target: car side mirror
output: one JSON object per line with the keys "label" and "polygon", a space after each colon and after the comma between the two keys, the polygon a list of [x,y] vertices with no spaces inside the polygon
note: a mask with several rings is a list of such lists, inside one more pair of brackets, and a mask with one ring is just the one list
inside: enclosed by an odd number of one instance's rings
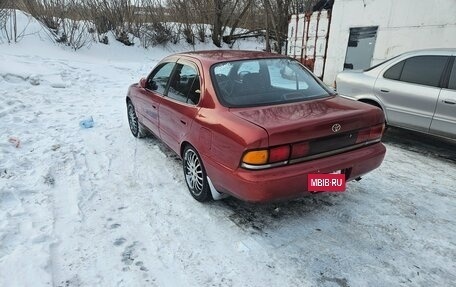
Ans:
{"label": "car side mirror", "polygon": [[146,78],[141,78],[139,82],[140,87],[142,88],[146,88],[147,86],[147,82]]}

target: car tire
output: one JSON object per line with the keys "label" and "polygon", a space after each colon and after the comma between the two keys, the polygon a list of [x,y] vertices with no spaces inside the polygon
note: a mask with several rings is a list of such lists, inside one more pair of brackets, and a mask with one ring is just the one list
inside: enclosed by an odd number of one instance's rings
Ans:
{"label": "car tire", "polygon": [[147,133],[145,129],[141,123],[139,122],[136,114],[135,109],[131,101],[127,101],[127,114],[130,130],[134,137],[141,138],[146,137]]}
{"label": "car tire", "polygon": [[191,195],[195,199],[200,202],[204,202],[212,200],[212,196],[208,182],[206,172],[202,161],[199,155],[195,149],[191,145],[187,145],[184,150],[183,155],[183,164],[184,178]]}

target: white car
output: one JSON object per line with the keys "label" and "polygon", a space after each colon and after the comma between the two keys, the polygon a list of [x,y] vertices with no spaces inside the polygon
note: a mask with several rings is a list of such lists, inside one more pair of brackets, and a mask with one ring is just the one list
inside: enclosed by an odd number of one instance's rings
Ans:
{"label": "white car", "polygon": [[384,111],[387,124],[456,140],[456,49],[433,49],[408,52],[395,57],[363,71],[344,71],[338,74],[336,81],[337,92],[342,96],[374,105],[380,108]]}

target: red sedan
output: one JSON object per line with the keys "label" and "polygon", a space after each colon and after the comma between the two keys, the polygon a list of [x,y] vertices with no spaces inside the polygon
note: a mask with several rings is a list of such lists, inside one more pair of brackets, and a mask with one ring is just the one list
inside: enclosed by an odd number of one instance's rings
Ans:
{"label": "red sedan", "polygon": [[219,50],[184,53],[172,55],[162,60],[147,77],[130,86],[126,100],[129,124],[133,135],[138,138],[150,133],[159,138],[183,159],[184,177],[191,194],[198,201],[217,199],[226,194],[248,201],[260,202],[297,197],[309,192],[307,186],[308,174],[333,173],[342,173],[347,181],[356,179],[378,167],[384,158],[385,148],[380,141],[384,130],[384,117],[381,110],[373,106],[339,97],[297,61],[281,55],[251,51],[230,51]]}

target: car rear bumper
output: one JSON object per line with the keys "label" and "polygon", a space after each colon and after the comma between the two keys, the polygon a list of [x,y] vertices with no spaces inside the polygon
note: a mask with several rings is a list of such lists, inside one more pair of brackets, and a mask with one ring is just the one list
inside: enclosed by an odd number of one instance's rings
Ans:
{"label": "car rear bumper", "polygon": [[211,165],[211,160],[205,160],[208,173],[218,191],[230,194],[242,200],[254,202],[263,202],[293,198],[309,193],[307,189],[307,175],[313,173],[328,173],[341,170],[345,173],[347,181],[355,179],[371,171],[380,166],[384,158],[386,150],[382,143],[377,143],[366,147],[335,155],[306,162],[264,170],[250,170],[239,168],[233,172],[218,165]]}

